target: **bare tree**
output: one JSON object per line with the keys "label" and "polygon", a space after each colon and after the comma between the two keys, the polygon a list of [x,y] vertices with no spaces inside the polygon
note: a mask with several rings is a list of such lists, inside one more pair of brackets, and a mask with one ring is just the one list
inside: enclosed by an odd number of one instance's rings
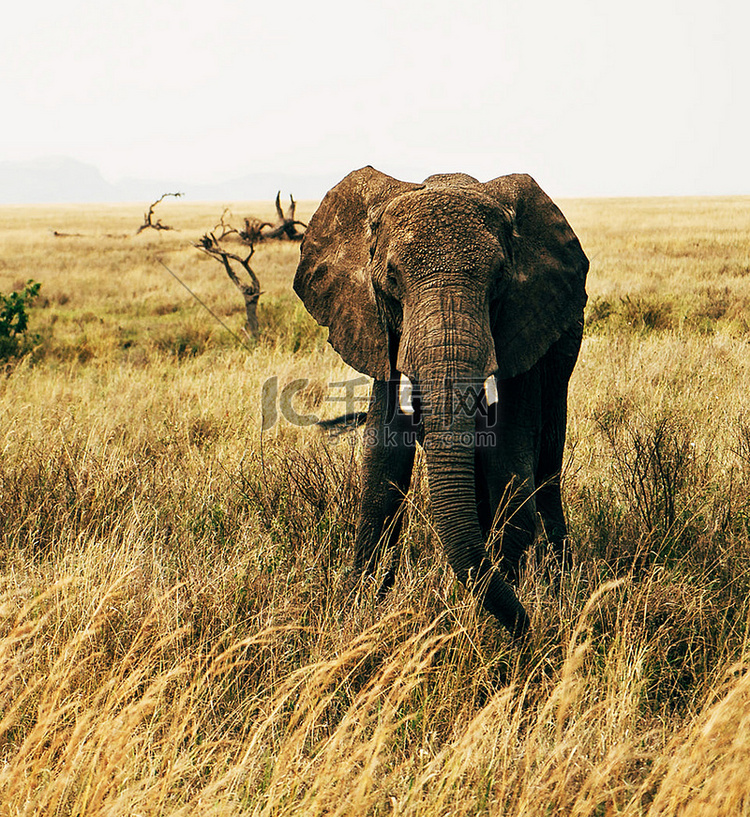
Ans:
{"label": "bare tree", "polygon": [[241,241],[252,246],[262,240],[267,235],[263,232],[263,228],[272,227],[271,223],[262,220],[255,216],[251,216],[244,218],[244,230],[237,230],[228,220],[231,216],[231,210],[227,207],[223,212],[218,223],[213,228],[212,234],[217,235],[217,240],[221,241],[231,236],[236,236],[237,240]]}
{"label": "bare tree", "polygon": [[252,244],[262,241],[265,236],[263,229],[267,227],[272,227],[272,225],[255,216],[251,216],[244,219],[244,223],[245,229],[239,233],[240,237],[247,243]]}
{"label": "bare tree", "polygon": [[221,231],[216,240],[220,241],[231,235],[240,235],[242,234],[227,221],[227,217],[231,217],[231,210],[227,206],[222,213],[220,220],[214,227],[210,235],[214,237],[217,232]]}
{"label": "bare tree", "polygon": [[149,228],[157,230],[174,230],[171,226],[162,224],[161,219],[158,219],[154,224],[153,219],[156,206],[167,197],[181,197],[184,193],[179,192],[175,193],[167,193],[163,194],[155,201],[150,205],[148,210],[144,215],[144,223],[138,229],[136,235],[144,230]]}
{"label": "bare tree", "polygon": [[269,232],[263,234],[263,239],[279,239],[295,241],[300,241],[304,234],[297,230],[298,225],[304,228],[308,227],[305,223],[295,219],[296,203],[292,195],[290,193],[290,205],[285,214],[280,203],[280,191],[278,191],[275,203],[276,210],[278,218],[278,224]]}
{"label": "bare tree", "polygon": [[274,224],[252,215],[244,218],[244,230],[238,230],[231,225],[228,220],[231,215],[230,209],[225,207],[219,222],[214,228],[214,234],[218,234],[219,242],[233,235],[239,240],[251,246],[265,240],[283,240],[300,241],[304,235],[297,228],[306,228],[307,224],[295,219],[296,202],[290,194],[290,204],[285,214],[281,206],[279,190],[275,202],[278,221]]}
{"label": "bare tree", "polygon": [[[206,233],[194,246],[206,254],[220,261],[223,265],[228,276],[241,293],[245,302],[246,316],[246,322],[243,330],[248,337],[257,340],[260,334],[257,315],[257,307],[259,299],[262,293],[259,280],[249,264],[251,258],[254,252],[254,247],[250,245],[250,252],[244,259],[237,255],[226,251],[219,243],[219,241],[213,233]],[[245,271],[250,280],[250,284],[243,283],[237,273],[232,266],[232,260],[240,265]],[[232,227],[228,232],[237,232]]]}

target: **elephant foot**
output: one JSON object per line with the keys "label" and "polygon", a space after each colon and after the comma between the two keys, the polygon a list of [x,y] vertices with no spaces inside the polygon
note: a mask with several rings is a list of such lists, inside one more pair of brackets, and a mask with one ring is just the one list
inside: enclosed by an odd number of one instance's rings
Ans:
{"label": "elephant foot", "polygon": [[345,591],[348,597],[354,596],[358,601],[362,596],[362,594],[369,595],[376,586],[375,599],[377,603],[382,602],[395,583],[396,571],[392,569],[386,571],[378,586],[375,573],[371,570],[354,567],[349,570],[344,580]]}
{"label": "elephant foot", "polygon": [[520,581],[522,568],[519,563],[515,563],[505,559],[501,559],[500,563],[497,566],[497,571],[505,582],[515,588],[516,588],[520,585]]}
{"label": "elephant foot", "polygon": [[550,543],[541,543],[537,549],[537,562],[543,566],[543,574],[555,594],[559,594],[563,577],[571,572],[574,566],[574,562],[569,541],[566,537],[563,541]]}
{"label": "elephant foot", "polygon": [[552,549],[560,571],[563,574],[571,572],[574,566],[574,560],[570,541],[566,536],[563,540],[554,544]]}
{"label": "elephant foot", "polygon": [[395,570],[388,570],[385,574],[377,592],[377,599],[379,603],[384,600],[388,592],[391,590],[395,583]]}
{"label": "elephant foot", "polygon": [[343,574],[340,581],[343,594],[346,598],[350,598],[355,597],[358,592],[362,579],[362,572],[355,568],[348,568]]}

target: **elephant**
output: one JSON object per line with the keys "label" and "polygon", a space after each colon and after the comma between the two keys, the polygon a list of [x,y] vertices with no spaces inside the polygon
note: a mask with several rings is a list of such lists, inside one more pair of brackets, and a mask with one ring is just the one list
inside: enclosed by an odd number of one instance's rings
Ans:
{"label": "elephant", "polygon": [[372,577],[386,556],[383,592],[394,584],[404,498],[409,488],[417,443],[425,452],[434,526],[455,575],[517,640],[530,630],[530,619],[516,593],[525,553],[534,542],[545,542],[562,572],[572,562],[560,492],[560,476],[566,432],[568,382],[576,362],[582,338],[588,261],[579,241],[560,210],[528,174],[505,175],[484,183],[464,173],[432,175],[420,184],[401,181],[368,166],[350,173],[326,194],[312,218],[302,242],[293,288],[318,323],[329,328],[329,342],[347,364],[374,379],[365,426],[354,566],[361,575]]}

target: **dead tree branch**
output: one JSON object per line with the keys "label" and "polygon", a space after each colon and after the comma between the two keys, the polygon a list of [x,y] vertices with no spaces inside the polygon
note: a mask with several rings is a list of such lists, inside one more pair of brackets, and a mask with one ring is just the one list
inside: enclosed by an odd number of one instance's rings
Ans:
{"label": "dead tree branch", "polygon": [[218,236],[219,241],[234,235],[244,243],[252,246],[264,240],[281,240],[300,241],[304,234],[297,229],[299,227],[306,228],[307,224],[295,219],[296,202],[290,194],[290,205],[285,214],[281,206],[279,190],[275,203],[277,218],[276,223],[272,224],[256,216],[249,216],[243,219],[245,229],[237,230],[228,223],[228,218],[231,214],[229,208],[225,209],[218,224],[214,228],[214,234],[221,230]]}
{"label": "dead tree branch", "polygon": [[[257,315],[257,304],[262,293],[259,280],[249,264],[255,248],[251,245],[249,253],[244,259],[237,255],[228,252],[220,246],[219,241],[213,233],[207,233],[193,246],[222,263],[228,276],[241,293],[245,302],[246,316],[246,322],[243,330],[248,337],[257,340],[260,334]],[[250,284],[243,283],[232,266],[231,261],[238,263],[245,271],[250,279]]]}
{"label": "dead tree branch", "polygon": [[228,216],[231,216],[230,208],[226,207],[223,212],[218,223],[214,227],[210,235],[214,236],[217,231],[221,228],[221,232],[216,240],[220,241],[232,234],[240,235],[240,232],[235,228],[226,220]]}
{"label": "dead tree branch", "polygon": [[138,229],[136,235],[149,228],[156,230],[175,230],[171,226],[162,224],[161,219],[158,219],[154,224],[153,219],[156,206],[167,197],[181,197],[184,193],[178,192],[176,193],[167,193],[163,194],[155,201],[150,205],[148,210],[144,215],[144,223]]}
{"label": "dead tree branch", "polygon": [[229,221],[232,215],[230,208],[226,207],[223,212],[218,223],[213,228],[212,235],[216,236],[217,241],[222,241],[226,239],[233,240],[235,236],[237,240],[251,246],[258,242],[263,240],[263,228],[272,226],[269,222],[265,222],[258,218],[253,216],[244,219],[244,230],[237,230]]}
{"label": "dead tree branch", "polygon": [[267,227],[272,227],[271,223],[266,222],[255,216],[251,216],[244,219],[245,230],[239,233],[241,238],[248,243],[253,244],[262,240],[265,236],[263,229]]}
{"label": "dead tree branch", "polygon": [[295,241],[301,241],[304,233],[298,231],[296,227],[300,226],[306,228],[306,224],[295,219],[296,203],[292,195],[290,193],[290,205],[285,214],[282,209],[280,201],[280,191],[278,191],[275,203],[276,210],[278,218],[278,224],[269,232],[263,234],[263,239],[281,239]]}

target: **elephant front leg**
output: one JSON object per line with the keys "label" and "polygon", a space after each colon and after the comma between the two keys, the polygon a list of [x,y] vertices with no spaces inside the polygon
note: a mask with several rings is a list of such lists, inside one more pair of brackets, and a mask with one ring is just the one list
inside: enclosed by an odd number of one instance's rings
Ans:
{"label": "elephant front leg", "polygon": [[504,486],[502,492],[494,497],[491,505],[494,510],[493,525],[489,540],[489,548],[492,553],[499,556],[498,569],[508,583],[514,586],[518,586],[528,551],[536,536],[537,526],[536,504],[532,481],[529,475],[499,471],[493,475],[492,480],[498,487]]}
{"label": "elephant front leg", "polygon": [[364,450],[361,480],[361,501],[356,533],[355,554],[355,569],[365,576],[374,577],[378,565],[386,555],[389,561],[379,592],[381,596],[394,584],[399,555],[397,544],[403,520],[403,503],[410,484],[416,445],[416,431],[411,418],[397,410],[397,383],[375,380],[372,393],[364,435]]}
{"label": "elephant front leg", "polygon": [[499,560],[498,569],[509,584],[518,585],[526,555],[537,534],[537,507],[536,502],[534,464],[538,456],[541,420],[540,416],[538,371],[532,370],[517,377],[498,382],[499,400],[496,421],[487,426],[485,439],[486,445],[478,450],[477,487],[478,504],[491,526],[489,534],[489,548],[495,558]]}
{"label": "elephant front leg", "polygon": [[503,578],[512,585],[518,585],[526,553],[535,539],[537,527],[537,511],[534,490],[533,472],[525,462],[527,458],[517,451],[517,440],[512,444],[500,431],[500,438],[491,449],[478,450],[475,469],[477,501],[480,523],[492,555]]}
{"label": "elephant front leg", "polygon": [[549,421],[543,430],[540,455],[536,478],[539,487],[537,491],[537,506],[542,526],[543,539],[553,555],[558,570],[563,573],[572,569],[573,562],[561,495],[561,472],[565,441],[566,407],[562,398],[550,413]]}
{"label": "elephant front leg", "polygon": [[[567,331],[551,348],[540,363],[542,390],[542,430],[539,457],[536,471],[537,505],[547,546],[555,558],[556,565],[563,573],[571,569],[573,561],[561,496],[561,476],[566,436],[568,383],[579,352],[583,327],[579,321]],[[553,578],[557,584],[557,574]]]}

